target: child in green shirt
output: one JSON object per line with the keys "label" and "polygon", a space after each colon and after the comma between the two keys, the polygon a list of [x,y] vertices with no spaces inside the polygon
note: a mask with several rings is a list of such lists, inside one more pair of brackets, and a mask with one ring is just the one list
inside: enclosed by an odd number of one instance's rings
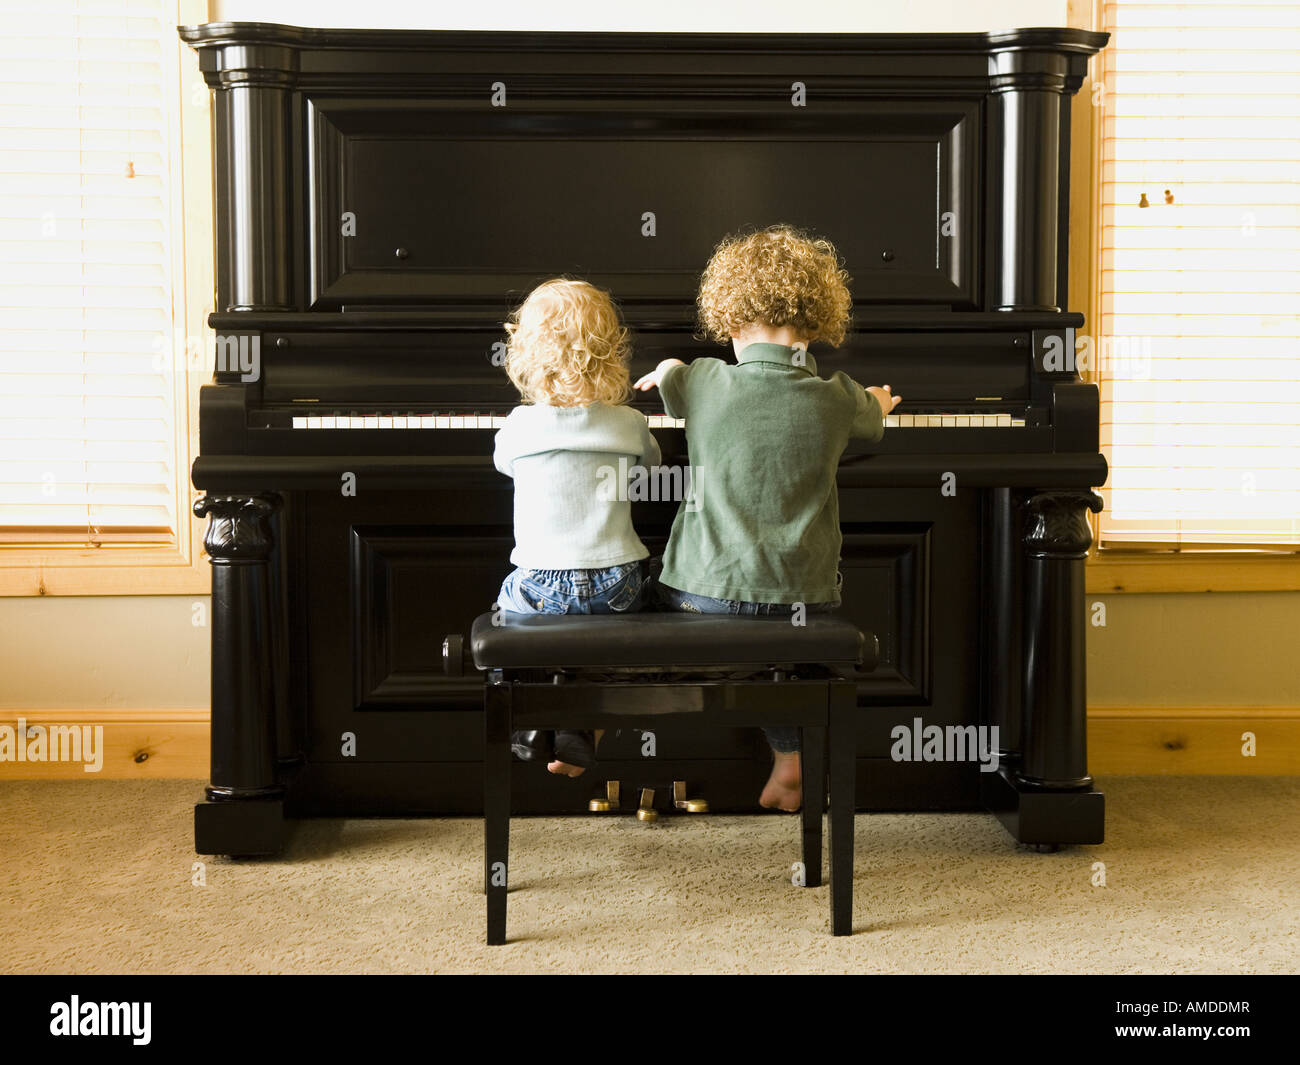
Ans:
{"label": "child in green shirt", "polygon": [[[834,609],[840,602],[838,562],[842,543],[835,472],[850,437],[878,440],[883,435],[884,418],[900,401],[887,386],[864,388],[841,371],[822,379],[807,346],[819,340],[835,347],[844,341],[850,315],[849,279],[832,244],[783,225],[726,239],[715,250],[702,276],[698,302],[702,329],[718,343],[732,342],[738,362],[703,357],[688,364],[671,358],[635,383],[638,390],[659,387],[669,416],[685,419],[691,467],[708,475],[690,478],[699,487],[689,505],[678,509],[655,593],[659,606],[679,611],[787,616]],[[759,801],[764,807],[798,811],[802,789],[797,729],[765,729],[774,757],[773,771]]]}

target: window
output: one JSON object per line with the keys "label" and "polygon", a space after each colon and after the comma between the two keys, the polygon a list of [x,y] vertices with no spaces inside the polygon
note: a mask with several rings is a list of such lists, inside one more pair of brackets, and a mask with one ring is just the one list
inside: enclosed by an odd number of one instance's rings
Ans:
{"label": "window", "polygon": [[[0,183],[7,210],[0,310],[0,561],[9,571],[105,565],[193,565],[197,557],[189,507],[193,388],[202,369],[197,326],[205,270],[187,286],[184,161],[202,139],[200,195],[208,196],[206,91],[191,92],[185,82],[201,84],[196,70],[183,70],[176,0],[50,0],[8,20],[0,73],[6,103],[0,110]],[[8,572],[5,592],[55,591],[44,577],[38,582]]]}
{"label": "window", "polygon": [[1300,171],[1300,4],[1292,2],[1125,2],[1104,4],[1104,28],[1114,36],[1104,56],[1100,242],[1100,340],[1092,354],[1101,381],[1103,447],[1112,466],[1099,533],[1102,547],[1300,548]]}

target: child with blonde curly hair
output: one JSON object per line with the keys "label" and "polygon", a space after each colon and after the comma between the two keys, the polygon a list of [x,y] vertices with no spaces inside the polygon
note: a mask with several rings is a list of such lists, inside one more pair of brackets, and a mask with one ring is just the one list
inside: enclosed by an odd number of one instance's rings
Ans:
{"label": "child with blonde curly hair", "polygon": [[[514,479],[514,548],[509,560],[517,567],[505,578],[496,601],[503,610],[521,613],[624,613],[640,610],[644,575],[641,562],[650,554],[633,529],[627,492],[609,492],[610,473],[623,466],[655,466],[662,458],[645,416],[629,407],[628,334],[608,293],[584,281],[556,278],[536,287],[507,323],[506,371],[523,401],[507,417],[495,437],[494,462],[498,470]],[[551,772],[575,777],[592,764],[599,734],[560,731],[551,733],[516,733],[511,742],[516,754],[527,760],[546,760]]]}
{"label": "child with blonde curly hair", "polygon": [[[678,508],[655,596],[660,606],[677,611],[782,616],[831,610],[839,605],[841,535],[836,480],[837,464],[850,438],[881,439],[885,417],[900,401],[887,386],[864,388],[841,371],[822,379],[807,346],[819,340],[837,348],[845,338],[852,308],[847,276],[832,245],[784,224],[729,238],[717,246],[702,276],[697,305],[702,329],[713,341],[734,345],[736,364],[712,358],[664,361],[634,385],[641,390],[659,387],[668,415],[686,419],[691,464],[709,470],[709,488],[692,508]],[[795,812],[802,801],[798,729],[764,729],[773,752],[773,771],[759,799],[762,806]]]}

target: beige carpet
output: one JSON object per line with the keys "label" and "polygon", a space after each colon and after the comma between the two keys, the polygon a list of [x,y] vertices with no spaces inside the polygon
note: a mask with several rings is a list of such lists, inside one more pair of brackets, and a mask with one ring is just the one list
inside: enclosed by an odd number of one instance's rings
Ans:
{"label": "beige carpet", "polygon": [[[1018,848],[990,814],[858,815],[854,936],[828,935],[828,888],[797,889],[788,882],[797,851],[797,820],[790,817],[682,816],[647,827],[630,818],[517,819],[513,824],[509,945],[484,946],[484,900],[480,888],[481,822],[473,819],[308,821],[301,824],[283,858],[248,862],[207,859],[205,887],[192,885],[191,805],[202,792],[199,781],[0,783],[0,914],[0,971],[11,973],[216,972],[945,972],[1300,973],[1300,778],[1117,778],[1100,782],[1108,801],[1108,843],[1043,856]],[[1105,886],[1092,886],[1095,862],[1105,862]]]}

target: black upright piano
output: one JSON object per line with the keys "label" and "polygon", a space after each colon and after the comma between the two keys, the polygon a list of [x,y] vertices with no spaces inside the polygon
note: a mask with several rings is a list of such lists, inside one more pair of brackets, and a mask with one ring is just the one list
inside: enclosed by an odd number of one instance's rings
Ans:
{"label": "black upright piano", "polygon": [[[835,241],[853,278],[854,330],[840,350],[812,349],[824,374],[839,369],[905,396],[880,445],[853,447],[840,464],[844,615],[879,636],[881,666],[859,683],[857,807],[862,811],[993,810],[1016,840],[1043,848],[1102,841],[1103,800],[1086,769],[1083,562],[1106,465],[1099,451],[1098,391],[1075,374],[1072,352],[1082,316],[1066,311],[1068,110],[1104,34],[1059,28],[952,34],[826,35],[623,34],[321,30],[260,23],[214,23],[179,30],[197,53],[214,101],[215,374],[200,396],[200,451],[193,468],[212,576],[212,781],[196,811],[196,851],[238,855],[276,852],[293,817],[481,813],[481,682],[444,674],[440,642],[492,606],[512,546],[512,483],[491,466],[494,428],[517,401],[500,365],[505,316],[537,282],[562,274],[611,289],[634,333],[634,377],[664,358],[727,354],[693,335],[697,278],[718,238],[743,228],[791,222]],[[578,813],[614,779],[626,790],[681,781],[715,811],[753,812],[770,760],[758,731],[705,732],[679,719],[648,736],[631,729],[606,737],[599,766],[574,781],[524,766],[515,775],[516,813]],[[896,727],[997,728],[996,761],[900,756]],[[668,463],[686,460],[686,437],[651,392],[634,400],[651,418]],[[635,503],[634,524],[654,554],[664,546],[676,503]]]}

